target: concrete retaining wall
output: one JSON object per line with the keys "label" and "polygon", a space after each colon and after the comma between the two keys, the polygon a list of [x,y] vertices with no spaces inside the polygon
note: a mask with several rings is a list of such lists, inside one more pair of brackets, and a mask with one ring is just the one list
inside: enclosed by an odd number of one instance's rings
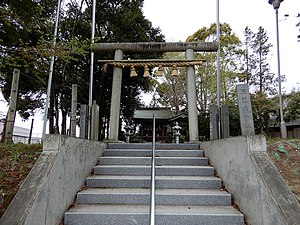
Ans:
{"label": "concrete retaining wall", "polygon": [[104,143],[71,137],[56,135],[47,135],[44,141],[42,153],[16,195],[0,220],[0,225],[58,225],[62,220],[65,212],[73,202],[77,192],[84,184],[85,178],[90,175],[93,167],[97,162],[106,147]]}
{"label": "concrete retaining wall", "polygon": [[209,158],[210,162],[215,168],[218,174],[223,181],[226,188],[233,196],[235,201],[245,216],[246,221],[250,225],[272,225],[276,224],[285,225],[294,225],[299,224],[300,218],[300,206],[292,192],[290,190],[275,166],[267,154],[266,141],[263,136],[250,136],[246,137],[237,137],[201,143],[201,148],[205,151],[205,155]]}

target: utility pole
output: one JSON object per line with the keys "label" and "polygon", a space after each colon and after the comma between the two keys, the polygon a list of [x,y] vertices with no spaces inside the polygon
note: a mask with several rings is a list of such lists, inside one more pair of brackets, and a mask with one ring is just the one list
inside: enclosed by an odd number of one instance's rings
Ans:
{"label": "utility pole", "polygon": [[17,97],[19,80],[20,70],[18,69],[14,69],[13,74],[13,76],[11,88],[10,101],[9,108],[7,113],[7,117],[6,126],[4,143],[12,143],[13,141],[12,139],[14,126],[16,110]]}

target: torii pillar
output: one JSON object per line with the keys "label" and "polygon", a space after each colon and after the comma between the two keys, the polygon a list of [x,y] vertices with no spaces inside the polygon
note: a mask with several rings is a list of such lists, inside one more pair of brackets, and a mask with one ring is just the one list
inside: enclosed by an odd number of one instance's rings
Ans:
{"label": "torii pillar", "polygon": [[[134,43],[95,43],[91,45],[91,50],[95,52],[115,51],[115,60],[123,60],[123,51],[126,52],[158,53],[171,52],[186,52],[186,59],[194,59],[194,51],[210,52],[214,52],[218,50],[218,44],[214,42],[144,42],[138,42]],[[120,107],[122,76],[122,68],[118,67],[114,67],[111,103],[111,107],[109,139],[111,141],[117,141],[118,139],[119,124],[120,112]],[[187,69],[188,91],[188,111],[189,133],[189,141],[192,142],[198,141],[198,126],[196,98],[195,70],[193,66],[189,66]]]}
{"label": "torii pillar", "polygon": [[[109,140],[116,141],[118,140],[119,125],[120,111],[121,88],[122,84],[122,68],[120,67],[114,67],[113,72],[112,95],[111,98],[110,119],[109,126]],[[114,59],[117,60],[122,60],[123,58],[123,51],[119,49],[115,51],[115,55]]]}
{"label": "torii pillar", "polygon": [[[200,140],[199,139],[198,130],[198,126],[197,105],[196,87],[195,76],[195,71],[194,66],[190,66],[186,68],[187,78],[187,87],[188,107],[188,114],[189,134],[189,141],[191,142]],[[191,49],[187,49],[185,55],[186,53],[186,59],[193,60],[194,58],[194,51]]]}

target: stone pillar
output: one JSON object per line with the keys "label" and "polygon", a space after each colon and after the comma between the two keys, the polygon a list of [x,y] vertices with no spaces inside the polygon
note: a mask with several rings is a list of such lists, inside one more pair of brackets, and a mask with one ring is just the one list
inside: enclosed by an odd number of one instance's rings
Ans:
{"label": "stone pillar", "polygon": [[7,115],[6,127],[5,131],[4,142],[7,143],[12,143],[13,141],[13,134],[15,119],[16,109],[18,90],[19,78],[20,74],[20,70],[18,69],[14,69],[13,72],[13,77],[11,87],[10,101],[8,110]]}
{"label": "stone pillar", "polygon": [[70,132],[70,136],[76,136],[76,119],[77,103],[77,84],[72,84],[72,94],[71,111],[71,122],[70,126],[71,126]]}
{"label": "stone pillar", "polygon": [[240,121],[242,133],[242,135],[254,135],[255,133],[253,118],[251,101],[249,92],[248,85],[246,84],[240,84],[236,86],[237,90],[237,95],[239,111]]}
{"label": "stone pillar", "polygon": [[[113,80],[112,89],[111,104],[110,115],[109,136],[109,140],[116,141],[118,140],[119,125],[120,111],[121,88],[122,82],[122,68],[120,67],[114,67],[113,72]],[[116,50],[114,59],[117,60],[122,60],[123,58],[123,51],[121,50]]]}
{"label": "stone pillar", "polygon": [[218,139],[218,106],[216,105],[211,105],[210,110],[210,140],[213,140]]}
{"label": "stone pillar", "polygon": [[229,107],[228,105],[224,105],[222,106],[221,107],[221,127],[222,133],[221,137],[224,138],[228,138],[230,136],[229,121]]}
{"label": "stone pillar", "polygon": [[94,99],[92,106],[92,114],[91,123],[92,121],[91,126],[91,140],[93,140],[98,141],[99,131],[99,106],[97,105],[95,100]]}
{"label": "stone pillar", "polygon": [[[190,66],[186,68],[187,74],[187,80],[188,108],[188,112],[189,132],[189,142],[198,141],[199,137],[198,132],[198,127],[197,106],[196,88],[195,77],[195,71],[194,66]],[[194,58],[194,51],[191,49],[187,49],[185,53],[186,55],[186,59],[189,60],[193,60]]]}
{"label": "stone pillar", "polygon": [[84,104],[81,105],[80,114],[80,138],[84,138],[87,139],[88,135],[88,113],[87,115],[88,111],[88,106]]}

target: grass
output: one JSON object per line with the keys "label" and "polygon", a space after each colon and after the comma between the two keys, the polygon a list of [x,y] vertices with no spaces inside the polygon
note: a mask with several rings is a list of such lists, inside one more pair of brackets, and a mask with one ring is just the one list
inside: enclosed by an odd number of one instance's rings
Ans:
{"label": "grass", "polygon": [[276,166],[290,188],[299,202],[300,204],[300,139],[267,139],[268,147],[268,153],[271,159]]}
{"label": "grass", "polygon": [[5,210],[8,206],[11,201],[29,172],[42,151],[42,144],[31,144],[31,145],[19,143],[15,144],[6,144],[0,143],[0,216],[2,216]]}

